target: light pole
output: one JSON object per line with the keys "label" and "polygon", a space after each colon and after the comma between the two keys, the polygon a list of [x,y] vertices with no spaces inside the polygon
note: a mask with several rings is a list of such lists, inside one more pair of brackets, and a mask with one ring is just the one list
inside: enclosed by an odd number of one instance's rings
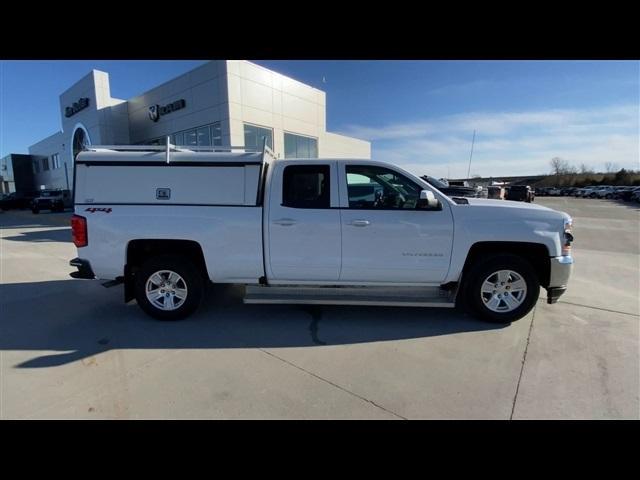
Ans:
{"label": "light pole", "polygon": [[472,143],[470,157],[469,164],[468,168],[467,179],[469,179],[471,163],[473,151],[474,144],[476,131],[474,128]]}

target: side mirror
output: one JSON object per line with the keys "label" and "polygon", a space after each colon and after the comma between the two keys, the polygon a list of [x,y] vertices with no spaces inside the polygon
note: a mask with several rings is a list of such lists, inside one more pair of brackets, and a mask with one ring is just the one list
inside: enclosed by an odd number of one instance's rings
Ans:
{"label": "side mirror", "polygon": [[418,208],[429,209],[440,209],[440,203],[431,190],[422,190],[420,193],[420,198],[418,204]]}

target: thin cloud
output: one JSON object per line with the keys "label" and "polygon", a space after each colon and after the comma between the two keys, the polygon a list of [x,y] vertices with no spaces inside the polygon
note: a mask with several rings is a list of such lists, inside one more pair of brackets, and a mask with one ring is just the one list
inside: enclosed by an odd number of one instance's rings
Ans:
{"label": "thin cloud", "polygon": [[604,162],[613,162],[623,168],[640,169],[639,136],[639,105],[616,105],[601,108],[581,109],[561,109],[520,112],[477,112],[445,116],[418,122],[398,123],[379,127],[351,125],[343,129],[342,133],[372,141],[372,155],[375,159],[392,161],[416,173],[425,174],[425,169],[438,170],[440,176],[466,176],[473,129],[477,131],[471,172],[483,175],[509,175],[543,173],[549,171],[549,160],[557,155],[577,165],[584,163],[594,169],[603,169]]}

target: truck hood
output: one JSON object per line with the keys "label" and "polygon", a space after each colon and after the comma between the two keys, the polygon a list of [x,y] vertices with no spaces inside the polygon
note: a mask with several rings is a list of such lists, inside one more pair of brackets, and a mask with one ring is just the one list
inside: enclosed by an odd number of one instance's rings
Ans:
{"label": "truck hood", "polygon": [[507,200],[488,199],[474,198],[467,198],[470,206],[496,207],[499,208],[513,208],[529,210],[541,210],[554,211],[553,209],[532,203]]}
{"label": "truck hood", "polygon": [[471,198],[467,198],[468,205],[458,205],[462,210],[469,209],[469,213],[473,215],[482,217],[484,213],[488,214],[498,212],[502,212],[503,216],[524,219],[545,218],[550,219],[554,218],[558,219],[562,218],[567,219],[572,218],[566,213],[536,204],[517,201],[491,199]]}

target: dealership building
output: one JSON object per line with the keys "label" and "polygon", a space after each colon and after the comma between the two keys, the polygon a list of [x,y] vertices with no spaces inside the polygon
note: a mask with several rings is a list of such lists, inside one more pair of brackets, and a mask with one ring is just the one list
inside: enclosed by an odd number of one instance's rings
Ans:
{"label": "dealership building", "polygon": [[213,60],[129,100],[118,99],[111,96],[108,72],[93,70],[60,95],[61,130],[29,147],[29,154],[33,169],[35,188],[71,188],[73,184],[73,161],[78,152],[86,145],[164,144],[168,135],[174,144],[182,146],[243,146],[249,150],[261,149],[264,138],[279,158],[370,158],[371,150],[369,142],[326,131],[326,94],[322,91],[250,62],[234,60]]}

